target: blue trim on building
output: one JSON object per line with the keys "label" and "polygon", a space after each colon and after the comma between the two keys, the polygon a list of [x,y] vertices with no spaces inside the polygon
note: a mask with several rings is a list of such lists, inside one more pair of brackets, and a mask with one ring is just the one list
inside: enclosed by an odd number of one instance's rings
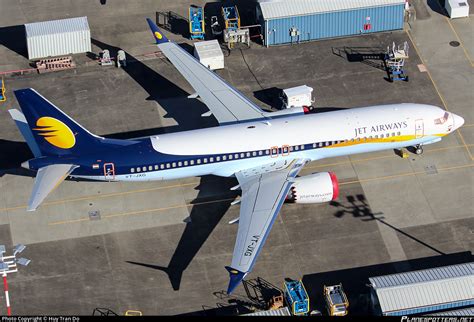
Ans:
{"label": "blue trim on building", "polygon": [[[342,37],[370,33],[403,29],[404,14],[404,4],[399,5],[383,6],[333,12],[312,14],[264,20],[260,17],[260,21],[264,23],[265,41],[265,46],[292,43],[321,39]],[[300,34],[299,36],[291,37],[289,29],[296,26]],[[364,24],[370,23],[370,30],[364,30]],[[370,20],[366,19],[370,16]]]}
{"label": "blue trim on building", "polygon": [[447,303],[428,306],[423,307],[406,309],[392,312],[384,312],[383,315],[388,316],[403,316],[417,314],[421,313],[438,311],[467,306],[474,305],[474,299],[469,300],[459,301]]}

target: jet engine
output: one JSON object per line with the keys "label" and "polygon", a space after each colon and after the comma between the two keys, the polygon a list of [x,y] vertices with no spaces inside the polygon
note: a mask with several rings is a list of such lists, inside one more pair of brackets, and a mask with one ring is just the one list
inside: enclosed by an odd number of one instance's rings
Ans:
{"label": "jet engine", "polygon": [[319,203],[328,202],[337,198],[339,193],[339,188],[336,175],[332,172],[322,172],[296,178],[295,181],[290,190],[287,197],[287,201],[297,203]]}

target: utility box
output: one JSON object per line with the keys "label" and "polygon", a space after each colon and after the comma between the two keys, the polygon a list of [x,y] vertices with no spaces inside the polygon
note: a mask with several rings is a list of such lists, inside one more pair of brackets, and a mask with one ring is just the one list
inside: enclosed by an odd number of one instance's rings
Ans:
{"label": "utility box", "polygon": [[87,17],[72,18],[59,20],[31,23],[25,24],[26,38],[28,53],[28,59],[32,60],[39,58],[44,58],[52,56],[59,56],[89,52],[91,51],[91,44],[90,29],[88,23]]}
{"label": "utility box", "polygon": [[329,286],[324,286],[324,295],[327,307],[328,312],[330,316],[344,316],[348,314],[349,303],[342,287],[342,283],[337,285]]}
{"label": "utility box", "polygon": [[309,298],[307,293],[301,280],[299,281],[284,281],[284,292],[285,298],[287,303],[290,308],[290,312],[294,315],[306,315],[309,311],[310,306],[309,302]]}
{"label": "utility box", "polygon": [[447,12],[451,19],[456,18],[460,18],[469,17],[469,5],[467,1],[468,0],[445,0],[445,8]]}
{"label": "utility box", "polygon": [[212,70],[223,69],[224,67],[224,56],[221,48],[217,40],[211,40],[209,41],[196,42],[194,45],[194,55],[203,65]]}
{"label": "utility box", "polygon": [[311,106],[313,102],[312,97],[313,88],[305,85],[294,87],[291,88],[283,89],[280,96],[280,99],[282,103],[282,109],[294,107]]}

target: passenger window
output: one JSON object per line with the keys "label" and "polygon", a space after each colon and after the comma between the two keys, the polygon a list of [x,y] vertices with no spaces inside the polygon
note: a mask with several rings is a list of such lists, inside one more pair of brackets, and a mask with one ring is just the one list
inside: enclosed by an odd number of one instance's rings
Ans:
{"label": "passenger window", "polygon": [[146,171],[146,166],[143,166],[142,169],[144,171]]}
{"label": "passenger window", "polygon": [[234,156],[236,160],[237,159],[239,158],[239,154],[235,154]]}
{"label": "passenger window", "polygon": [[313,143],[313,148],[316,148],[316,143]]}
{"label": "passenger window", "polygon": [[207,163],[208,162],[207,158],[205,158],[203,159],[204,163]]}
{"label": "passenger window", "polygon": [[302,145],[300,146],[301,150],[304,150],[306,148],[304,147],[306,146]]}
{"label": "passenger window", "polygon": [[225,156],[222,156],[222,160],[225,161],[226,161],[227,157],[228,156],[223,155]]}
{"label": "passenger window", "polygon": [[214,157],[210,157],[209,162],[212,162],[210,163],[214,162]]}
{"label": "passenger window", "polygon": [[401,132],[397,132],[397,135],[400,136],[401,134]]}
{"label": "passenger window", "polygon": [[216,159],[217,162],[221,161],[220,160],[220,156],[217,156]]}
{"label": "passenger window", "polygon": [[283,146],[282,147],[282,156],[286,156],[289,155],[289,146],[285,145]]}
{"label": "passenger window", "polygon": [[190,165],[194,165],[194,160],[190,160]]}
{"label": "passenger window", "polygon": [[271,152],[272,157],[277,157],[278,155],[278,147],[272,147]]}
{"label": "passenger window", "polygon": [[156,164],[154,167],[155,170],[158,170],[159,168],[158,164],[157,166]]}
{"label": "passenger window", "polygon": [[164,164],[161,164],[160,167],[160,169],[164,169]]}
{"label": "passenger window", "polygon": [[246,155],[248,157],[250,157],[251,153],[250,155],[250,152],[247,152]]}
{"label": "passenger window", "polygon": [[270,150],[268,148],[266,151],[265,149],[265,154],[268,155],[270,154]]}
{"label": "passenger window", "polygon": [[153,166],[149,166],[148,169],[150,171],[154,170],[153,169]]}
{"label": "passenger window", "polygon": [[182,166],[182,162],[180,160],[178,163],[178,167],[181,167]]}
{"label": "passenger window", "polygon": [[137,172],[141,172],[141,168],[139,167],[137,167]]}
{"label": "passenger window", "polygon": [[133,168],[131,168],[131,173],[134,173],[135,171],[135,169]]}
{"label": "passenger window", "polygon": [[228,157],[230,161],[231,160],[233,159],[233,155],[231,154],[230,153]]}
{"label": "passenger window", "polygon": [[170,168],[170,164],[168,162],[166,165],[166,168]]}
{"label": "passenger window", "polygon": [[252,156],[256,156],[257,154],[258,153],[254,151],[253,153],[252,151]]}
{"label": "passenger window", "polygon": [[243,154],[242,152],[240,155],[241,158],[244,158],[245,156],[244,152]]}
{"label": "passenger window", "polygon": [[321,143],[320,141],[318,144],[319,147],[322,147],[323,145],[322,141]]}
{"label": "passenger window", "polygon": [[201,164],[201,159],[197,159],[197,164]]}
{"label": "passenger window", "polygon": [[298,148],[300,147],[296,146],[293,148],[297,151],[300,149]]}
{"label": "passenger window", "polygon": [[378,139],[378,135],[375,135],[374,138],[377,139]]}
{"label": "passenger window", "polygon": [[176,162],[173,162],[172,165],[173,168],[177,167],[176,166]]}
{"label": "passenger window", "polygon": [[188,161],[184,161],[184,166],[188,166]]}
{"label": "passenger window", "polygon": [[393,137],[397,134],[394,133],[392,133],[392,137]]}
{"label": "passenger window", "polygon": [[263,155],[263,151],[261,150],[258,152],[259,156],[262,156]]}

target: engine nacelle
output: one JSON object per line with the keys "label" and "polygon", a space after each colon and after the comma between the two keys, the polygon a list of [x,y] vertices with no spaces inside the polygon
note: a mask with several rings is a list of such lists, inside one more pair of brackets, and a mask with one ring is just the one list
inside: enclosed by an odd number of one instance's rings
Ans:
{"label": "engine nacelle", "polygon": [[322,172],[296,178],[294,183],[287,197],[288,201],[296,203],[319,203],[328,202],[337,198],[339,193],[339,188],[336,175],[332,172]]}

